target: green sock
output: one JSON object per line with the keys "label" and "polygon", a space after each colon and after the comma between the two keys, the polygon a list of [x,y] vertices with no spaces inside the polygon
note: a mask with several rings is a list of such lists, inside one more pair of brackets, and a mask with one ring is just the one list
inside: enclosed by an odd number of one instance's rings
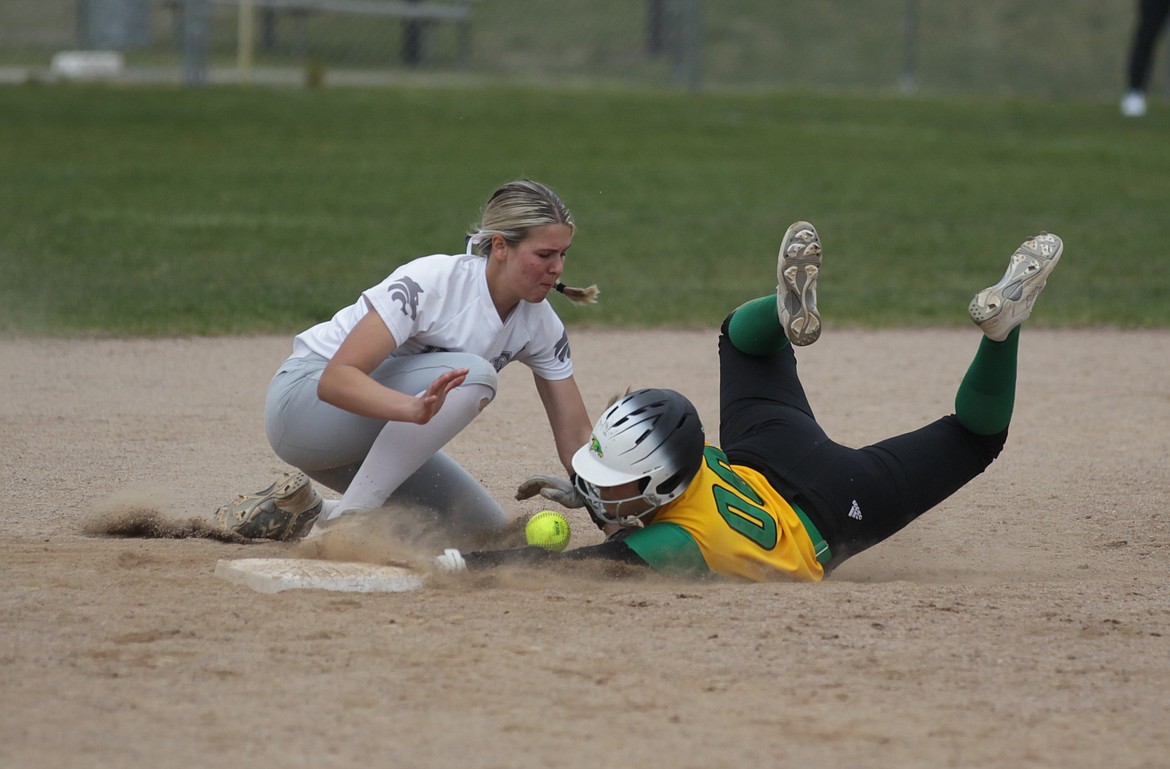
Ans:
{"label": "green sock", "polygon": [[984,336],[976,353],[975,357],[961,383],[955,398],[955,412],[958,419],[966,428],[979,435],[995,435],[1008,427],[1013,412],[1017,371],[1017,357],[1020,327],[1016,327],[1003,342],[996,342]]}
{"label": "green sock", "polygon": [[735,310],[731,317],[728,328],[728,338],[735,347],[746,354],[760,356],[769,355],[783,348],[788,342],[785,332],[778,319],[775,293],[749,301]]}

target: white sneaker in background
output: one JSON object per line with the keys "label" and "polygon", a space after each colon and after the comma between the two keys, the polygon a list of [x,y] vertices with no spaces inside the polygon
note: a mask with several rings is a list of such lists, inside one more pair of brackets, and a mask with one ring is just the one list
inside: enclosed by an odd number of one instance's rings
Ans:
{"label": "white sneaker in background", "polygon": [[1129,91],[1121,101],[1120,110],[1122,115],[1128,117],[1140,117],[1145,115],[1147,111],[1147,106],[1145,97],[1143,93],[1139,91]]}

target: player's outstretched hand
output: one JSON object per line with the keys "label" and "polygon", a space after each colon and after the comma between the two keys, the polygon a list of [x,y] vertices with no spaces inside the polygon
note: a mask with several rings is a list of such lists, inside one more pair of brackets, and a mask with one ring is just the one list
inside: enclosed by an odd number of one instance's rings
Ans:
{"label": "player's outstretched hand", "polygon": [[432,561],[433,568],[438,572],[447,573],[456,573],[466,571],[467,567],[466,562],[459,550],[454,548],[448,548],[440,555],[435,557]]}
{"label": "player's outstretched hand", "polygon": [[538,494],[567,508],[580,508],[585,506],[585,500],[574,486],[568,479],[551,476],[537,475],[527,479],[518,487],[515,497],[518,500],[528,499]]}
{"label": "player's outstretched hand", "polygon": [[463,368],[449,371],[442,374],[431,383],[423,394],[418,397],[420,411],[417,419],[411,420],[418,424],[426,424],[440,409],[445,401],[445,397],[450,391],[464,383],[470,369]]}

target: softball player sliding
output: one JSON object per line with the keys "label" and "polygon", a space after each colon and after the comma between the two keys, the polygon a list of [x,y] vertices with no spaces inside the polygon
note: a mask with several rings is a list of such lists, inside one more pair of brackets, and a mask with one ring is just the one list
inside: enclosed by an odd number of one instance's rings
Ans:
{"label": "softball player sliding", "polygon": [[[563,464],[569,471],[573,451],[589,437],[590,422],[575,380],[566,329],[546,299],[554,288],[576,302],[595,302],[597,290],[566,287],[559,281],[576,228],[571,213],[553,191],[536,181],[520,180],[503,185],[490,196],[463,255],[428,255],[401,266],[334,316],[295,337],[291,356],[279,367],[266,392],[265,425],[271,446],[280,458],[297,469],[261,492],[240,497],[216,511],[215,520],[223,528],[249,538],[293,539],[351,512],[384,507],[391,498],[438,510],[466,532],[484,532],[504,527],[508,518],[479,483],[440,449],[494,400],[498,371],[515,359],[531,368]],[[311,485],[310,478],[342,494],[339,500],[324,501]]]}
{"label": "softball player sliding", "polygon": [[639,390],[616,401],[598,419],[590,440],[572,457],[577,498],[568,502],[587,505],[598,525],[616,531],[602,544],[557,554],[536,547],[465,554],[451,548],[436,559],[436,566],[449,572],[508,563],[567,558],[611,558],[668,572],[717,575],[755,581],[775,579],[819,580],[851,556],[885,540],[984,471],[1003,449],[1014,404],[1019,329],[1064,250],[1059,237],[1045,233],[1025,241],[1013,254],[1005,277],[973,298],[968,314],[984,333],[974,359],[958,389],[954,412],[920,429],[858,450],[833,442],[818,425],[797,374],[793,345],[812,344],[822,330],[816,306],[816,284],[821,265],[821,244],[815,228],[800,221],[787,230],[780,250],[777,293],[746,303],[727,317],[720,332],[720,448],[707,444],[695,407],[673,390]]}

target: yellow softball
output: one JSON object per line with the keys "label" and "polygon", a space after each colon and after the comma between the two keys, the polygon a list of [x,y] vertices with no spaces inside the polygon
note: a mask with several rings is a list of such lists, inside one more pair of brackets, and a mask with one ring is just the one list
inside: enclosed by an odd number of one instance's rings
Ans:
{"label": "yellow softball", "polygon": [[532,516],[528,521],[525,528],[526,541],[528,545],[541,547],[554,552],[562,552],[570,542],[571,530],[568,520],[560,513],[548,510],[543,510]]}

